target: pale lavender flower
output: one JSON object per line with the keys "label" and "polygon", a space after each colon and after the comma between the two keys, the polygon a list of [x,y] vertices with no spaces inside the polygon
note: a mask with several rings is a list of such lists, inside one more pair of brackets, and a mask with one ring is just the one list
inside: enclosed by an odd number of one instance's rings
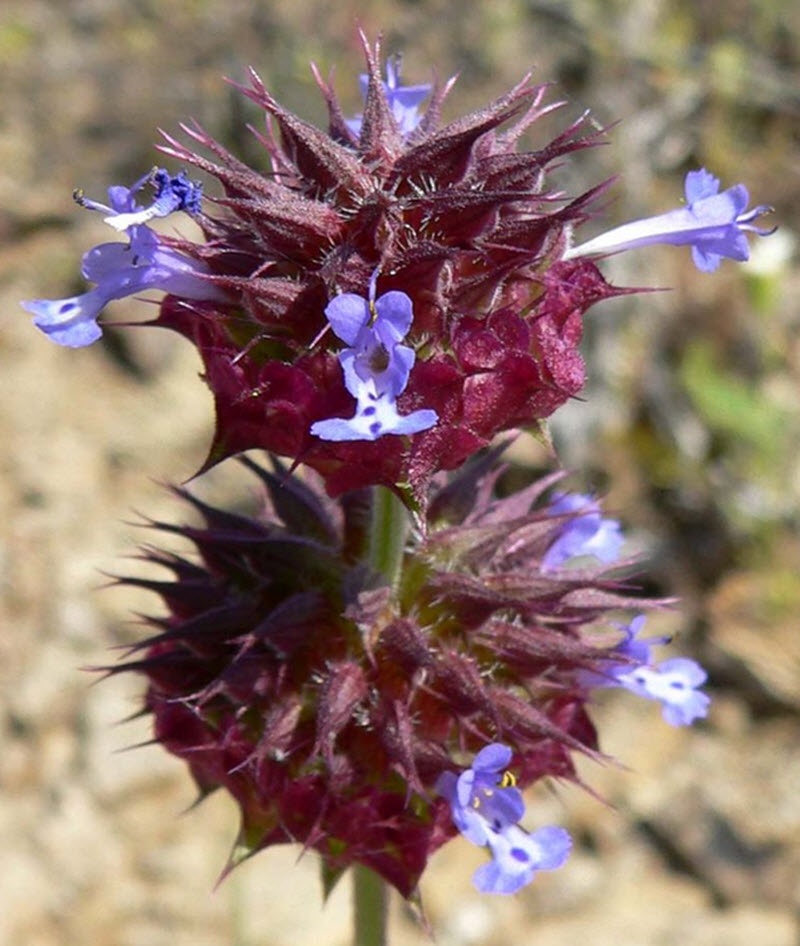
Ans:
{"label": "pale lavender flower", "polygon": [[720,180],[704,169],[687,173],[685,184],[686,205],[663,214],[624,224],[567,251],[564,255],[565,259],[589,256],[604,256],[649,244],[691,245],[694,262],[701,271],[710,272],[716,269],[723,257],[743,262],[749,258],[748,232],[767,237],[776,230],[756,227],[752,221],[772,209],[762,204],[748,211],[749,193],[744,184],[737,184],[720,193]]}
{"label": "pale lavender flower", "polygon": [[340,294],[328,304],[324,312],[334,333],[349,345],[338,356],[344,375],[345,387],[356,400],[356,412],[351,419],[335,418],[315,422],[310,429],[312,434],[329,441],[375,440],[387,434],[410,435],[432,427],[439,420],[434,410],[422,409],[403,416],[397,412],[396,399],[406,387],[416,357],[412,349],[400,343],[409,330],[413,319],[412,303],[407,293],[393,290],[375,299],[376,273],[370,283],[368,299],[348,292]]}
{"label": "pale lavender flower", "polygon": [[588,688],[621,687],[639,696],[661,702],[663,719],[673,726],[690,725],[696,718],[705,718],[711,698],[696,689],[708,679],[705,670],[696,662],[687,658],[671,658],[656,665],[652,652],[652,647],[669,643],[666,637],[638,638],[646,620],[645,615],[637,615],[627,627],[622,626],[625,636],[612,652],[620,661],[611,657],[599,672],[585,672],[579,676],[579,683]]}
{"label": "pale lavender flower", "polygon": [[558,516],[576,513],[575,517],[566,522],[557,538],[548,549],[542,560],[542,568],[549,570],[560,567],[571,559],[583,556],[592,556],[605,563],[611,563],[617,560],[624,540],[619,522],[613,519],[602,517],[599,503],[589,494],[557,494],[548,510],[549,515]]}
{"label": "pale lavender flower", "polygon": [[[202,264],[162,244],[157,235],[146,226],[130,225],[127,231],[130,243],[105,243],[94,247],[83,256],[81,271],[85,279],[96,284],[95,288],[77,296],[56,300],[33,300],[20,303],[34,315],[34,324],[57,343],[69,347],[83,347],[99,339],[103,333],[96,320],[108,302],[150,289],[158,289],[192,299],[219,300],[225,297],[212,283],[204,278],[205,268]],[[115,186],[109,188],[109,206],[76,195],[76,200],[88,209],[111,213],[118,219],[146,213],[135,202],[134,193],[154,175],[146,175],[130,188]]]}
{"label": "pale lavender flower", "polygon": [[708,696],[697,689],[708,679],[705,670],[695,661],[685,658],[673,658],[653,667],[628,668],[627,672],[615,674],[620,685],[638,695],[661,702],[662,716],[667,723],[674,726],[691,725],[695,719],[706,717],[710,701]]}
{"label": "pale lavender flower", "polygon": [[557,826],[547,826],[528,834],[517,824],[524,814],[524,800],[506,769],[512,758],[512,750],[503,744],[492,743],[477,753],[471,767],[459,773],[445,772],[439,779],[435,789],[449,802],[454,823],[463,836],[473,844],[487,847],[492,855],[492,860],[478,868],[473,877],[474,884],[482,893],[514,893],[530,882],[538,870],[554,870],[565,863],[571,848],[571,838],[566,830]]}
{"label": "pale lavender flower", "polygon": [[[432,89],[431,83],[409,86],[400,86],[400,61],[398,56],[388,58],[386,65],[386,80],[383,84],[388,103],[401,134],[406,137],[415,130],[420,120],[419,107],[430,94]],[[358,137],[361,132],[363,116],[359,115],[345,122],[353,133]],[[369,78],[367,74],[360,74],[359,81],[362,97],[366,100]]]}
{"label": "pale lavender flower", "polygon": [[492,860],[480,866],[473,875],[473,882],[479,891],[487,893],[513,894],[532,881],[537,871],[554,870],[562,866],[568,858],[572,847],[572,840],[567,830],[559,826],[546,826],[528,834],[516,824],[498,832],[489,832],[488,845],[492,854]]}

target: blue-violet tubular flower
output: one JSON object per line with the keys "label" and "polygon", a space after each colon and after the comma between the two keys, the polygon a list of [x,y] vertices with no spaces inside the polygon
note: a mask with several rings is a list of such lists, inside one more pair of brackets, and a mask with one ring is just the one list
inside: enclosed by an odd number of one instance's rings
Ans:
{"label": "blue-violet tubular flower", "polygon": [[434,426],[438,419],[436,411],[421,409],[404,416],[398,414],[395,402],[406,386],[416,357],[412,349],[400,343],[410,329],[413,318],[411,298],[405,292],[391,291],[375,299],[376,273],[371,280],[368,299],[351,293],[340,294],[327,305],[325,314],[334,334],[348,345],[338,356],[344,375],[345,388],[357,399],[356,413],[351,419],[333,418],[311,424],[311,433],[323,440],[336,441],[368,440],[373,441],[386,434],[413,434]]}
{"label": "blue-violet tubular flower", "polygon": [[650,648],[669,642],[665,637],[639,639],[638,635],[646,621],[645,615],[637,615],[627,627],[622,627],[626,637],[613,649],[623,660],[619,662],[610,660],[600,673],[586,673],[583,678],[583,684],[589,687],[622,687],[639,696],[661,702],[663,719],[672,726],[690,725],[697,719],[707,716],[710,698],[697,689],[708,679],[705,671],[696,661],[686,658],[672,658],[655,665]]}
{"label": "blue-violet tubular flower", "polygon": [[[95,246],[83,256],[81,271],[85,279],[96,284],[95,288],[74,297],[56,300],[34,300],[23,302],[22,306],[34,315],[34,324],[58,344],[75,348],[89,345],[101,337],[102,331],[97,322],[98,316],[108,302],[150,289],[158,289],[191,299],[217,300],[225,297],[204,275],[206,271],[202,264],[163,244],[155,233],[144,225],[129,225],[127,232],[129,243],[106,243]],[[79,193],[76,198],[83,207],[115,215],[106,219],[125,219],[149,213],[136,204],[134,194],[148,180],[166,175],[172,183],[182,178],[169,178],[167,171],[157,171],[142,178],[130,188],[115,186],[109,188],[109,206],[85,198]],[[149,216],[163,216],[161,210]],[[200,199],[195,190],[193,200]]]}
{"label": "blue-violet tubular flower", "polygon": [[651,244],[691,245],[694,263],[703,272],[715,271],[723,256],[740,262],[749,259],[748,232],[767,237],[776,230],[754,226],[753,220],[772,209],[764,204],[747,211],[750,196],[744,184],[737,184],[720,193],[720,180],[704,169],[688,172],[685,181],[686,205],[663,214],[624,224],[565,252],[566,259],[589,256],[606,255]]}
{"label": "blue-violet tubular flower", "polygon": [[571,848],[571,838],[566,830],[557,826],[548,826],[527,834],[517,823],[524,814],[524,802],[509,773],[505,771],[512,758],[512,748],[494,742],[477,753],[471,767],[460,773],[444,772],[437,782],[437,791],[449,802],[454,823],[467,840],[477,845],[489,847],[493,860],[478,868],[472,879],[479,891],[487,893],[514,893],[530,882],[538,870],[552,870],[564,865]]}

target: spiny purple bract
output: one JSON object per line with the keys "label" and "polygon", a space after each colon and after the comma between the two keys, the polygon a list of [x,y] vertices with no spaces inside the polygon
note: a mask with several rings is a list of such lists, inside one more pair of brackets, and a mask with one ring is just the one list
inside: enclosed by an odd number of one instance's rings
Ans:
{"label": "spiny purple bract", "polygon": [[[258,136],[272,167],[267,174],[249,168],[198,127],[183,127],[208,158],[170,137],[161,150],[218,178],[225,195],[210,199],[220,211],[200,218],[207,240],[203,246],[175,239],[173,246],[203,262],[230,305],[167,297],[156,323],[179,331],[197,344],[216,403],[216,434],[205,466],[255,446],[302,462],[319,471],[331,495],[373,483],[406,488],[418,501],[435,471],[456,468],[499,431],[538,423],[583,387],[584,367],[579,351],[583,313],[596,301],[616,294],[589,260],[561,261],[569,228],[585,219],[601,186],[570,201],[550,187],[546,172],[567,154],[594,144],[599,134],[580,119],[535,151],[517,152],[521,134],[557,105],[544,104],[545,88],[526,80],[484,108],[441,127],[440,107],[453,82],[435,88],[417,127],[406,136],[394,117],[380,73],[379,50],[364,42],[368,79],[360,137],[354,135],[330,86],[314,71],[330,112],[330,129],[325,133],[281,107],[254,72],[244,93],[267,113],[267,134]],[[439,423],[410,437],[384,436],[377,442],[331,443],[312,436],[311,425],[332,417],[350,417],[354,409],[336,358],[341,343],[326,328],[325,308],[341,291],[366,297],[371,276],[377,270],[379,295],[396,289],[410,296],[415,317],[407,340],[417,359],[397,406],[401,415],[425,409],[436,412]]]}
{"label": "spiny purple bract", "polygon": [[412,895],[430,854],[456,832],[446,802],[435,791],[444,772],[455,772],[490,742],[501,741],[513,750],[513,769],[522,788],[545,776],[577,780],[571,753],[598,754],[594,728],[585,711],[585,676],[600,673],[614,651],[589,638],[591,624],[615,609],[655,604],[626,596],[626,588],[599,564],[554,572],[541,569],[542,558],[564,527],[564,517],[552,517],[541,497],[560,476],[551,476],[506,499],[493,499],[497,452],[468,466],[431,496],[425,533],[411,541],[394,589],[362,563],[370,491],[350,492],[335,501],[326,496],[317,477],[291,478],[277,463],[273,473],[247,462],[265,484],[271,512],[261,520],[217,510],[178,490],[202,515],[201,527],[154,524],[160,530],[185,536],[199,553],[199,561],[147,549],[145,557],[172,572],[171,580],[122,579],[158,593],[169,614],[151,621],[157,633],[135,646],[127,661],[111,670],[140,672],[149,680],[145,707],[153,714],[156,739],[186,762],[202,793],[224,787],[241,806],[242,824],[236,859],[277,843],[296,842],[320,852],[331,880],[354,861],[371,867],[406,896]]}

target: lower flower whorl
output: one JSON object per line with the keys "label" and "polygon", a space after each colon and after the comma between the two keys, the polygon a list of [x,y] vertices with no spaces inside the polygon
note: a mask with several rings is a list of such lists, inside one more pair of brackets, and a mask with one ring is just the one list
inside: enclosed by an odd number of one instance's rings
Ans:
{"label": "lower flower whorl", "polygon": [[146,708],[153,715],[156,739],[186,762],[202,794],[225,788],[241,807],[242,823],[237,851],[243,856],[277,843],[296,842],[319,851],[331,879],[355,861],[371,867],[407,897],[413,893],[430,854],[455,833],[447,801],[436,792],[440,779],[489,743],[501,741],[511,749],[520,788],[544,777],[576,779],[572,752],[597,755],[597,735],[584,707],[588,691],[582,680],[602,673],[612,651],[587,640],[586,628],[615,609],[649,604],[626,596],[620,582],[606,576],[600,564],[575,569],[543,567],[544,557],[577,513],[555,514],[542,496],[557,477],[550,477],[504,499],[492,499],[492,474],[485,463],[474,463],[431,496],[424,533],[409,545],[394,589],[361,561],[371,494],[359,491],[330,500],[315,479],[291,477],[276,463],[273,473],[247,461],[266,486],[270,513],[259,520],[220,511],[179,490],[201,515],[201,526],[155,526],[182,535],[196,548],[200,561],[149,550],[148,558],[172,572],[171,580],[122,579],[156,592],[167,606],[168,616],[152,620],[156,633],[133,647],[129,660],[112,669],[139,672],[147,678]]}

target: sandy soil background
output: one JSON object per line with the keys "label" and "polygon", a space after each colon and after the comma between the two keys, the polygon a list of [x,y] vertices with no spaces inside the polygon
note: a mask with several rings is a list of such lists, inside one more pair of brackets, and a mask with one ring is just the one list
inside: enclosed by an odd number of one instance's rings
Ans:
{"label": "sandy soil background", "polygon": [[[349,905],[346,884],[321,908],[315,859],[290,849],[263,852],[214,889],[237,827],[232,803],[215,796],[193,811],[194,789],[182,766],[155,746],[120,751],[149,738],[146,720],[121,721],[137,710],[140,686],[133,678],[98,682],[81,668],[114,660],[112,648],[138,635],[130,615],[153,606],[145,596],[105,585],[104,572],[129,572],[143,566],[126,559],[147,536],[133,524],[138,513],[170,520],[184,515],[160,483],[186,480],[204,456],[210,432],[210,404],[189,345],[156,331],[108,331],[103,343],[82,351],[59,350],[31,327],[17,300],[80,292],[79,255],[106,235],[100,222],[71,204],[73,186],[100,198],[110,183],[131,182],[155,163],[154,130],[193,116],[247,157],[254,153],[243,124],[254,117],[220,76],[240,77],[251,62],[283,101],[312,119],[322,119],[306,63],[336,66],[338,86],[354,112],[357,102],[355,19],[405,53],[408,80],[461,71],[452,114],[504,89],[531,65],[569,100],[568,118],[591,106],[600,124],[622,119],[608,144],[562,171],[566,188],[622,172],[609,222],[674,206],[686,168],[706,163],[728,184],[746,181],[756,201],[775,204],[782,233],[762,245],[749,268],[726,263],[714,278],[696,273],[681,250],[655,249],[608,263],[617,283],[673,286],[675,291],[609,303],[592,311],[585,344],[591,375],[586,401],[567,407],[554,425],[563,463],[582,471],[576,482],[602,491],[649,557],[647,580],[658,592],[683,595],[684,607],[655,628],[679,634],[679,649],[709,666],[714,703],[708,722],[683,732],[662,725],[657,709],[611,693],[596,706],[604,748],[629,766],[584,772],[609,805],[573,789],[542,787],[531,796],[530,823],[560,821],[579,839],[570,865],[508,900],[479,897],[468,880],[481,854],[456,841],[434,858],[421,884],[432,927],[441,946],[506,944],[621,946],[797,946],[800,903],[800,541],[799,274],[793,241],[800,207],[800,8],[792,2],[621,2],[505,0],[463,4],[463,16],[444,0],[323,4],[319,2],[6,0],[0,13],[0,586],[0,942],[16,946],[337,946],[349,940]],[[224,467],[194,484],[203,496],[232,503],[253,490],[242,472]],[[395,903],[392,944],[428,941],[412,917]],[[147,317],[148,305],[130,300],[109,307],[112,319]]]}

